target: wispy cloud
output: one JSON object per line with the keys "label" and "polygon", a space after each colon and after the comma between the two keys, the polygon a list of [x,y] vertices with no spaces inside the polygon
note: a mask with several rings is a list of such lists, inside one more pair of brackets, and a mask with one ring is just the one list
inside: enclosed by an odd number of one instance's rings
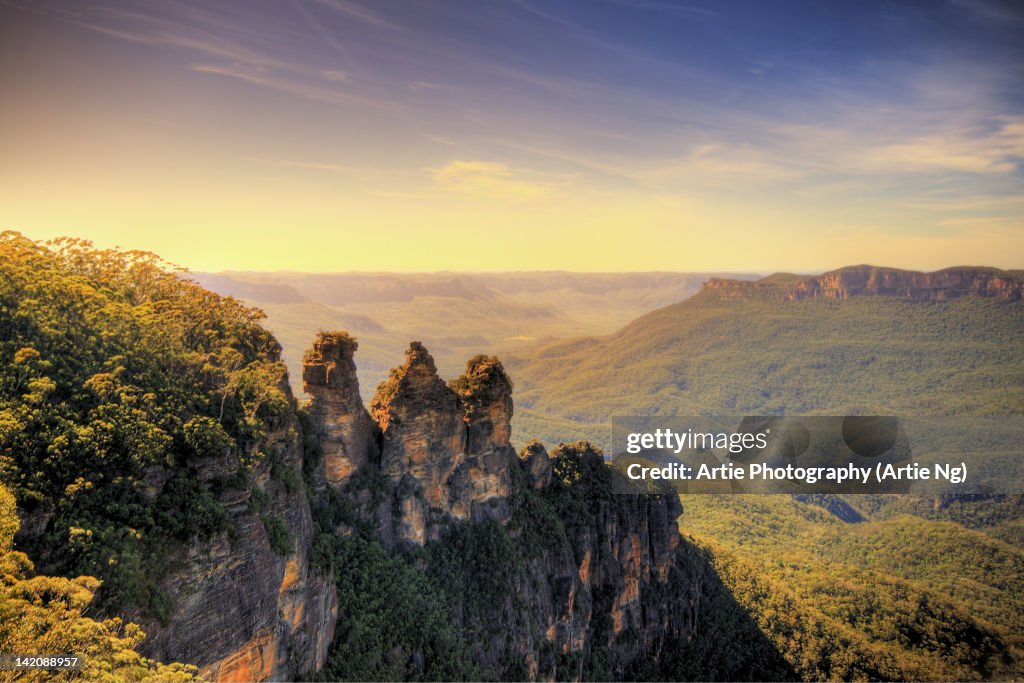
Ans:
{"label": "wispy cloud", "polygon": [[268,88],[299,97],[329,104],[349,106],[353,105],[384,110],[395,110],[398,104],[379,99],[367,97],[335,88],[304,82],[273,71],[264,67],[254,66],[239,62],[218,64],[193,64],[190,68],[195,72],[225,77]]}
{"label": "wispy cloud", "polygon": [[972,16],[999,24],[1024,25],[1024,13],[1019,6],[1015,7],[985,0],[953,0],[951,4]]}
{"label": "wispy cloud", "polygon": [[454,160],[439,168],[426,169],[436,185],[446,190],[480,198],[521,200],[539,198],[549,193],[553,189],[551,185],[524,179],[514,174],[510,167],[504,163],[472,160]]}
{"label": "wispy cloud", "polygon": [[405,28],[400,25],[385,18],[379,13],[372,10],[365,6],[349,0],[314,0],[318,4],[347,16],[377,27],[400,32],[404,32]]}
{"label": "wispy cloud", "polygon": [[664,13],[676,16],[715,16],[719,13],[704,7],[660,0],[603,0],[608,3],[621,6],[629,9]]}
{"label": "wispy cloud", "polygon": [[231,78],[310,100],[345,106],[362,106],[380,110],[400,111],[402,105],[397,100],[370,93],[357,87],[351,71],[358,68],[340,43],[307,13],[300,3],[296,5],[312,31],[352,68],[339,69],[312,50],[307,54],[291,54],[275,49],[279,45],[308,45],[309,37],[291,27],[279,24],[249,26],[226,15],[217,15],[189,6],[168,2],[166,7],[176,7],[178,11],[170,18],[157,11],[161,6],[142,6],[130,9],[117,6],[102,6],[87,13],[60,8],[49,10],[58,18],[104,35],[148,46],[162,46],[179,49],[194,60],[184,65],[194,72]]}
{"label": "wispy cloud", "polygon": [[353,166],[338,163],[285,159],[267,159],[255,157],[242,157],[244,161],[285,168],[310,170],[334,173],[358,173],[363,172],[366,170]]}

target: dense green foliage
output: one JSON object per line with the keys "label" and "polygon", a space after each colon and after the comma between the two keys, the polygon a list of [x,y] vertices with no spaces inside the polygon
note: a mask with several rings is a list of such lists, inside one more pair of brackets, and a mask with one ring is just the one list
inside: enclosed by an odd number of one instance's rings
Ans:
{"label": "dense green foliage", "polygon": [[[214,495],[218,488],[244,486],[248,471],[265,455],[256,446],[264,431],[291,408],[281,387],[284,375],[277,343],[259,324],[261,313],[202,289],[149,253],[96,250],[86,242],[65,239],[45,247],[8,231],[0,235],[0,476],[15,495],[28,520],[20,542],[45,572],[67,576],[88,575],[102,579],[101,604],[112,613],[136,606],[160,618],[168,614],[169,600],[156,585],[176,545],[230,529],[229,517]],[[207,461],[235,457],[239,470],[224,480],[201,484],[193,473]],[[268,533],[281,531],[269,520]],[[277,533],[277,549],[286,541]]]}
{"label": "dense green foliage", "polygon": [[142,657],[135,651],[146,635],[136,624],[123,622],[118,618],[96,620],[86,615],[101,582],[92,577],[82,576],[73,579],[35,575],[33,565],[25,554],[13,550],[13,539],[19,524],[15,511],[14,497],[0,484],[0,653],[73,654],[81,657],[82,667],[76,670],[60,672],[32,671],[26,672],[0,671],[0,682],[85,680],[109,683],[120,681],[159,681],[163,683],[185,683],[196,679],[198,672],[195,667],[178,664],[163,665]]}
{"label": "dense green foliage", "polygon": [[818,507],[801,503],[786,496],[696,496],[685,496],[681,525],[712,551],[716,569],[732,595],[754,615],[760,627],[804,679],[826,678],[945,679],[1002,678],[1020,676],[1024,651],[1024,553],[1017,547],[949,521],[935,521],[909,516],[850,524],[842,521]]}
{"label": "dense green foliage", "polygon": [[[503,661],[493,668],[482,670],[471,655],[485,643],[506,637],[511,619],[532,617],[516,601],[514,586],[527,570],[523,546],[510,536],[509,531],[495,523],[471,524],[453,521],[445,536],[422,547],[387,552],[376,539],[372,529],[357,525],[356,533],[346,537],[322,534],[326,563],[333,568],[338,590],[339,612],[334,641],[325,667],[316,678],[323,680],[476,680],[500,678],[521,678],[521,662]],[[344,522],[349,517],[344,512],[334,519]],[[321,511],[321,521],[328,521],[328,511]],[[520,500],[534,495],[523,491]]]}
{"label": "dense green foliage", "polygon": [[321,680],[471,680],[480,677],[469,657],[469,649],[460,635],[451,629],[451,613],[444,594],[436,583],[419,571],[409,557],[390,554],[374,541],[356,536],[344,539],[335,539],[332,556],[338,589],[339,613],[334,642],[326,664],[317,677]]}

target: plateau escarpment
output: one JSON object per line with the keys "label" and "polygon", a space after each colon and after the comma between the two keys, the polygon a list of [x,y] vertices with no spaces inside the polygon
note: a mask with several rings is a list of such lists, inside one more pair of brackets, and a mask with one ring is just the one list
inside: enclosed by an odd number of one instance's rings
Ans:
{"label": "plateau escarpment", "polygon": [[[681,511],[676,496],[621,496],[611,494],[611,473],[599,451],[586,444],[562,445],[550,456],[539,442],[530,443],[519,458],[509,443],[512,402],[511,383],[498,359],[480,355],[469,361],[465,374],[447,384],[438,376],[433,360],[423,345],[413,341],[404,361],[378,389],[369,409],[346,398],[358,396],[358,383],[352,369],[356,342],[343,333],[322,333],[306,356],[305,385],[312,398],[308,409],[320,438],[326,472],[345,473],[325,484],[357,508],[332,531],[340,535],[362,533],[396,552],[447,547],[466,525],[486,527],[510,544],[513,560],[485,569],[503,577],[504,589],[487,604],[485,623],[477,622],[460,596],[451,596],[455,630],[472,643],[473,660],[484,678],[514,675],[530,678],[578,678],[576,668],[600,655],[609,668],[604,673],[615,678],[670,643],[685,644],[694,631],[700,599],[700,563],[685,563],[676,552],[680,541],[675,519]],[[425,653],[408,652],[412,674],[423,673]],[[480,560],[469,555],[458,559],[470,566]]]}
{"label": "plateau escarpment", "polygon": [[1007,301],[1020,301],[1024,290],[1024,274],[1020,271],[1007,271],[991,268],[955,267],[929,273],[861,265],[847,267],[815,276],[777,274],[754,281],[716,278],[709,279],[701,290],[729,299],[761,299],[785,301],[796,301],[813,298],[832,299],[845,299],[856,296],[875,295],[918,301],[942,301],[971,295]]}
{"label": "plateau escarpment", "polygon": [[682,302],[648,313],[609,336],[549,342],[506,355],[504,361],[518,381],[520,413],[515,429],[550,443],[572,438],[585,426],[590,439],[609,438],[598,427],[614,415],[675,414],[679,415],[876,414],[1003,414],[1016,408],[1024,394],[1023,346],[1010,342],[1024,333],[1023,272],[981,268],[956,268],[929,274],[853,265],[818,277],[777,274],[754,282],[711,279],[700,293]]}

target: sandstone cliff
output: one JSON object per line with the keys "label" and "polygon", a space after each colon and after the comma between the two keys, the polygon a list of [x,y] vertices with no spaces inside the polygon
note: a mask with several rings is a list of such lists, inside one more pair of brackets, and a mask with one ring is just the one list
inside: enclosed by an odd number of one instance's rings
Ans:
{"label": "sandstone cliff", "polygon": [[[534,441],[518,456],[509,442],[513,407],[511,382],[498,359],[479,355],[468,362],[465,374],[447,383],[440,378],[428,350],[413,341],[403,362],[378,389],[369,410],[361,403],[354,359],[357,343],[345,333],[321,333],[305,357],[303,380],[311,400],[305,412],[288,409],[241,453],[227,452],[190,462],[190,476],[212,491],[231,518],[230,530],[191,545],[170,560],[160,586],[174,600],[166,621],[148,620],[145,652],[159,659],[195,662],[211,681],[291,680],[319,669],[327,659],[339,617],[334,575],[316,560],[318,540],[361,534],[400,554],[443,540],[461,528],[493,524],[514,547],[515,562],[492,569],[500,574],[501,590],[473,614],[456,604],[451,628],[472,644],[472,658],[485,678],[508,676],[538,680],[579,679],[585,662],[601,661],[606,677],[619,678],[668,649],[687,643],[697,627],[706,564],[685,559],[675,519],[681,511],[677,496],[615,496],[601,452],[584,443],[560,446],[551,454]],[[154,491],[163,487],[168,473],[157,468],[149,477]],[[238,479],[240,457],[253,463],[245,480]],[[422,660],[426,653],[409,652],[410,662]]]}
{"label": "sandstone cliff", "polygon": [[307,410],[316,427],[323,455],[325,480],[335,486],[344,484],[358,468],[368,465],[377,454],[379,435],[361,401],[353,355],[358,346],[355,340],[343,333],[321,334],[304,358],[303,377],[304,391],[312,398]]}
{"label": "sandstone cliff", "polygon": [[714,278],[705,283],[703,291],[728,299],[800,300],[813,298],[844,299],[855,296],[881,295],[916,301],[942,301],[970,295],[1009,301],[1020,301],[1024,292],[1024,273],[987,268],[956,267],[928,273],[860,265],[848,267],[816,276],[804,276],[777,274],[755,281],[748,281]]}
{"label": "sandstone cliff", "polygon": [[[259,458],[248,481],[225,485],[238,470],[238,456],[234,453],[193,463],[191,476],[219,491],[218,500],[231,516],[232,530],[186,548],[183,556],[168,558],[170,568],[160,586],[174,601],[166,623],[152,621],[144,624],[148,636],[143,652],[164,661],[185,661],[197,664],[206,679],[218,681],[292,680],[323,665],[332,638],[337,614],[334,577],[316,573],[310,562],[314,531],[310,505],[302,484],[302,430],[294,412],[289,412],[250,448],[249,458]],[[291,396],[286,381],[280,388]],[[270,532],[275,531],[280,538],[270,539]]]}
{"label": "sandstone cliff", "polygon": [[[684,642],[693,634],[699,602],[699,578],[678,559],[679,534],[675,521],[681,510],[676,496],[627,496],[611,494],[610,471],[599,452],[586,444],[562,445],[550,456],[538,442],[531,443],[518,458],[509,442],[512,401],[511,384],[498,359],[481,355],[469,361],[464,375],[446,384],[438,375],[432,358],[420,343],[411,343],[405,360],[378,389],[368,411],[361,405],[353,365],[354,343],[337,343],[341,333],[322,333],[306,357],[304,376],[312,399],[310,408],[326,459],[338,458],[343,464],[326,470],[341,473],[327,482],[345,500],[356,502],[359,519],[369,522],[378,541],[391,548],[416,547],[445,537],[457,523],[495,523],[504,526],[524,560],[507,569],[507,590],[487,608],[486,620],[498,628],[475,636],[475,662],[492,675],[517,671],[530,679],[576,678],[566,667],[601,649],[609,659],[609,675],[620,676],[630,664],[655,655],[668,643]],[[471,632],[478,628],[464,613],[458,629]],[[337,533],[351,533],[350,523],[338,526]]]}

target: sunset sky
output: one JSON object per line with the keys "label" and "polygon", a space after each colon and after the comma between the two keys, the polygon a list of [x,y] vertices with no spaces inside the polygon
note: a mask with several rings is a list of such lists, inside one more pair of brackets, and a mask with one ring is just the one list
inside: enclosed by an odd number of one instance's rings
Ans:
{"label": "sunset sky", "polygon": [[68,234],[92,239],[99,245],[148,249],[195,270],[682,270],[815,271],[861,262],[927,270],[960,264],[1024,268],[1024,14],[1016,3],[985,0],[898,2],[673,2],[669,0],[464,0],[92,1],[0,0],[0,226],[39,239]]}

